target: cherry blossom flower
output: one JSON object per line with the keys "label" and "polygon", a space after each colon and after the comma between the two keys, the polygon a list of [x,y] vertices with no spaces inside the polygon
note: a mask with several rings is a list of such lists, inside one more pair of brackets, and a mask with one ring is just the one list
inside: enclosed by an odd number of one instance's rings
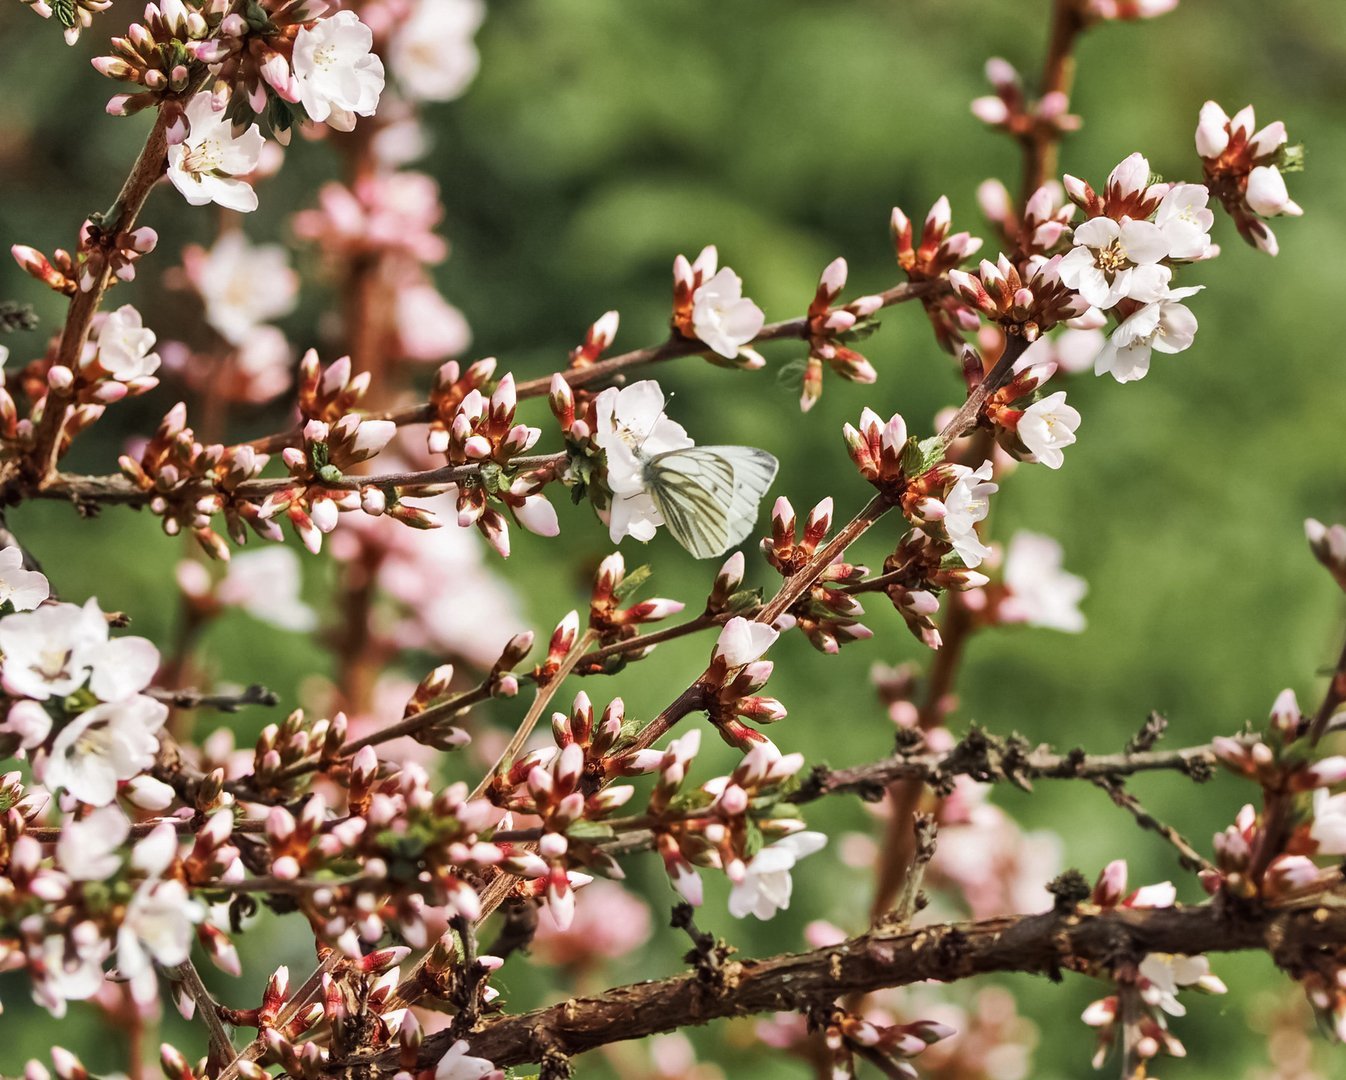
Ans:
{"label": "cherry blossom flower", "polygon": [[215,112],[210,92],[201,92],[194,96],[184,111],[191,130],[184,140],[168,148],[168,178],[190,204],[199,206],[214,202],[223,207],[242,212],[254,211],[258,205],[256,194],[248,182],[239,178],[253,172],[259,164],[264,142],[257,124],[252,124],[237,137],[232,132],[232,122],[224,112]]}
{"label": "cherry blossom flower", "polygon": [[940,523],[956,552],[968,568],[975,568],[991,553],[991,549],[983,543],[975,527],[989,513],[989,497],[998,490],[998,485],[991,481],[993,470],[992,461],[984,461],[976,470],[957,464],[949,466],[956,478],[953,486],[943,499],[944,515]]}
{"label": "cherry blossom flower", "polygon": [[748,664],[760,658],[779,637],[779,632],[768,624],[747,619],[741,616],[736,616],[728,621],[722,629],[713,652],[713,659],[722,663],[728,669],[734,669]]}
{"label": "cherry blossom flower", "polygon": [[65,697],[83,685],[89,673],[97,645],[107,639],[106,621],[93,603],[84,607],[71,604],[55,604],[0,619],[0,650],[5,655],[0,674],[4,687],[10,694],[42,700]]}
{"label": "cherry blossom flower", "polygon": [[473,38],[484,19],[486,10],[483,0],[418,0],[411,15],[402,19],[390,43],[389,61],[403,95],[412,101],[449,101],[461,96],[476,76],[481,61]]}
{"label": "cherry blossom flower", "polygon": [[695,336],[719,355],[731,360],[738,357],[742,348],[752,341],[760,331],[765,321],[764,312],[742,294],[742,281],[729,267],[723,267],[697,289],[692,298],[692,323]]}
{"label": "cherry blossom flower", "polygon": [[1086,621],[1078,606],[1087,592],[1087,583],[1081,578],[1062,570],[1063,554],[1060,544],[1050,537],[1021,530],[1011,538],[1005,558],[1004,579],[1009,594],[1000,605],[999,616],[1002,620],[1078,634],[1085,629]]}
{"label": "cherry blossom flower", "polygon": [[373,116],[384,86],[384,67],[381,59],[373,51],[373,33],[353,11],[344,10],[300,28],[294,42],[293,67],[299,99],[311,119],[341,131],[354,129],[356,116]]}
{"label": "cherry blossom flower", "polygon": [[21,549],[12,545],[0,549],[0,605],[8,605],[14,611],[20,612],[33,610],[50,596],[49,582],[40,571],[24,569],[24,557]]}
{"label": "cherry blossom flower", "polygon": [[63,826],[56,850],[57,862],[67,876],[76,881],[104,881],[120,870],[122,859],[119,850],[130,833],[130,821],[118,807],[112,805],[98,808],[82,819],[68,819]]}
{"label": "cherry blossom flower", "polygon": [[1169,291],[1157,301],[1146,305],[1121,322],[1095,360],[1095,372],[1099,375],[1110,373],[1120,384],[1143,378],[1148,373],[1152,350],[1170,354],[1182,352],[1193,343],[1198,324],[1195,316],[1182,301],[1202,290],[1203,286],[1193,286]]}
{"label": "cherry blossom flower", "polygon": [[142,694],[124,701],[98,705],[83,712],[59,731],[43,768],[42,780],[50,788],[65,788],[76,800],[96,806],[105,806],[113,801],[118,781],[128,780],[152,767],[159,745],[157,733],[167,719],[168,710],[165,704]]}
{"label": "cherry blossom flower", "polygon": [[621,389],[607,388],[594,399],[596,423],[592,441],[605,452],[607,482],[614,495],[609,513],[610,538],[615,543],[629,535],[643,543],[652,539],[664,519],[645,488],[644,468],[636,450],[647,456],[692,446],[693,442],[682,427],[665,415],[665,396],[656,381],[643,380]]}
{"label": "cherry blossom flower", "polygon": [[485,1059],[468,1055],[469,1042],[461,1039],[454,1043],[436,1065],[434,1073],[434,1080],[503,1080],[504,1072],[495,1068],[492,1062]]}
{"label": "cherry blossom flower", "polygon": [[157,986],[153,962],[169,967],[180,965],[188,959],[194,934],[193,927],[205,918],[205,905],[191,898],[184,884],[176,879],[163,881],[152,878],[143,883],[132,897],[117,936],[117,966],[119,974],[130,981],[131,992],[136,1001],[146,1003],[156,999]]}
{"label": "cherry blossom flower", "polygon": [[1327,789],[1319,787],[1313,792],[1313,819],[1308,836],[1315,842],[1317,855],[1346,855],[1346,793],[1329,795]]}
{"label": "cherry blossom flower", "polygon": [[302,632],[313,629],[318,621],[316,612],[302,601],[300,594],[302,575],[299,558],[292,548],[272,545],[254,552],[245,552],[234,556],[231,560],[225,577],[216,590],[216,598],[222,603],[240,608],[256,619],[287,630]]}
{"label": "cherry blossom flower", "polygon": [[780,910],[788,909],[792,893],[791,871],[797,861],[822,849],[827,841],[826,835],[818,832],[803,831],[789,835],[762,849],[747,863],[742,881],[734,885],[728,903],[730,914],[737,918],[745,918],[749,913],[762,920],[769,920]]}
{"label": "cherry blossom flower", "polygon": [[129,303],[109,313],[99,321],[96,341],[97,347],[96,360],[98,368],[116,381],[127,382],[152,376],[160,365],[160,356],[152,350],[156,341],[155,333],[144,326],[140,313]]}
{"label": "cherry blossom flower", "polygon": [[39,702],[27,699],[23,699],[13,703],[6,714],[4,722],[0,724],[0,732],[18,740],[18,746],[24,750],[31,750],[43,744],[50,733],[52,725],[52,717]]}
{"label": "cherry blossom flower", "polygon": [[55,1018],[60,1019],[66,1015],[68,1001],[90,999],[104,984],[103,964],[110,950],[97,927],[92,922],[86,921],[76,925],[69,935],[52,934],[43,939],[39,955],[41,979],[33,983],[33,997]]}
{"label": "cherry blossom flower", "polygon": [[1278,253],[1278,242],[1273,232],[1259,219],[1283,215],[1300,216],[1304,210],[1289,197],[1282,170],[1297,168],[1303,158],[1300,148],[1287,146],[1288,136],[1284,123],[1278,120],[1257,130],[1254,108],[1249,104],[1231,119],[1215,101],[1207,101],[1201,109],[1195,139],[1208,183],[1228,211],[1245,240],[1273,256]]}
{"label": "cherry blossom flower", "polygon": [[1038,462],[1052,469],[1059,469],[1064,461],[1063,448],[1076,442],[1075,431],[1081,420],[1079,412],[1065,403],[1066,392],[1058,391],[1034,403],[1023,412],[1017,423],[1017,432],[1020,439]]}
{"label": "cherry blossom flower", "polygon": [[449,303],[427,279],[397,287],[394,315],[400,351],[408,359],[431,362],[463,353],[471,343],[471,333],[466,319],[460,310]]}
{"label": "cherry blossom flower", "polygon": [[1214,212],[1207,208],[1211,192],[1203,185],[1180,183],[1172,186],[1159,204],[1154,222],[1161,230],[1168,245],[1168,257],[1176,260],[1197,261],[1209,258],[1218,253],[1219,249],[1212,246],[1209,233],[1214,221]]}
{"label": "cherry blossom flower", "polygon": [[194,247],[184,253],[184,262],[189,278],[205,303],[207,322],[232,345],[242,345],[258,325],[285,315],[293,310],[299,285],[298,276],[290,266],[287,249],[277,244],[254,245],[238,230],[230,230],[222,235],[209,251]]}
{"label": "cherry blossom flower", "polygon": [[1150,953],[1142,961],[1139,967],[1140,974],[1147,984],[1142,986],[1142,998],[1150,1005],[1156,1007],[1173,1016],[1185,1016],[1187,1009],[1178,1001],[1177,994],[1181,988],[1194,988],[1210,994],[1222,994],[1226,992],[1225,983],[1211,973],[1208,959],[1203,956],[1190,957],[1181,955]]}
{"label": "cherry blossom flower", "polygon": [[1077,227],[1074,236],[1075,247],[1060,261],[1059,274],[1063,283],[1078,292],[1091,305],[1107,311],[1125,297],[1150,303],[1163,295],[1171,277],[1171,271],[1159,262],[1169,254],[1169,243],[1164,231],[1154,222],[1135,220],[1118,221],[1104,217],[1094,217]]}

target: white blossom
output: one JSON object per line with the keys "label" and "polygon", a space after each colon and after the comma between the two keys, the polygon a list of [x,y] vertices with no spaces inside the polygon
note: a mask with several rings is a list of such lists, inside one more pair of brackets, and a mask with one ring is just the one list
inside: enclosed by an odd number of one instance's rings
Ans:
{"label": "white blossom", "polygon": [[1066,392],[1058,391],[1039,400],[1024,410],[1018,422],[1017,432],[1020,439],[1038,462],[1052,469],[1059,469],[1064,461],[1063,448],[1076,442],[1075,431],[1081,420],[1080,412],[1065,403]]}
{"label": "white blossom", "polygon": [[1261,217],[1270,217],[1282,215],[1299,216],[1303,214],[1302,208],[1290,198],[1283,175],[1275,165],[1261,165],[1253,168],[1249,173],[1245,196],[1248,206]]}
{"label": "white blossom", "polygon": [[454,1043],[436,1065],[433,1080],[497,1080],[504,1075],[488,1060],[466,1054],[469,1047],[468,1041],[460,1039]]}
{"label": "white blossom", "polygon": [[207,322],[232,345],[241,346],[257,326],[293,311],[298,288],[298,276],[290,266],[287,249],[277,244],[254,245],[238,230],[230,230],[219,238],[191,276],[204,301]]}
{"label": "white blossom", "polygon": [[68,877],[77,881],[103,881],[115,874],[121,867],[122,859],[119,850],[130,833],[130,822],[122,811],[113,804],[95,810],[82,819],[68,819],[63,825],[56,849],[57,863]]}
{"label": "white blossom", "polygon": [[1325,787],[1318,787],[1313,794],[1313,820],[1309,832],[1310,838],[1316,842],[1318,855],[1346,855],[1346,793],[1331,795]]}
{"label": "white blossom", "polygon": [[1095,371],[1098,376],[1109,372],[1120,384],[1143,378],[1148,372],[1152,350],[1170,354],[1181,352],[1192,345],[1198,325],[1195,316],[1182,301],[1200,291],[1204,286],[1193,286],[1169,291],[1159,300],[1138,310],[1119,325],[1095,360]]}
{"label": "white blossom", "polygon": [[1062,569],[1063,554],[1060,544],[1050,537],[1021,530],[1012,537],[1005,557],[1004,580],[1009,594],[1000,606],[1001,619],[1073,633],[1083,632],[1086,623],[1078,605],[1087,592],[1087,583],[1081,578]]}
{"label": "white blossom", "polygon": [[86,1000],[98,992],[104,982],[102,965],[110,950],[100,930],[90,921],[84,921],[73,928],[69,935],[53,934],[43,939],[40,958],[42,978],[33,982],[33,998],[56,1019],[65,1017],[67,1001]]}
{"label": "white blossom", "polygon": [[694,445],[683,428],[665,415],[665,396],[656,381],[642,380],[624,388],[607,388],[595,398],[596,425],[592,440],[605,452],[607,484],[614,494],[609,516],[610,539],[615,543],[629,535],[640,541],[650,541],[664,520],[645,488],[644,467],[637,453],[648,456]]}
{"label": "white blossom", "polygon": [[384,68],[381,59],[373,51],[373,32],[353,11],[343,10],[299,30],[294,42],[293,67],[300,101],[311,119],[342,131],[351,131],[355,125],[355,116],[373,116],[384,86]]}
{"label": "white blossom", "polygon": [[392,38],[389,55],[390,65],[404,96],[414,101],[450,101],[460,96],[476,76],[481,61],[473,39],[486,14],[483,0],[419,0],[411,15],[402,20]]}
{"label": "white blossom", "polygon": [[80,714],[58,732],[42,773],[42,781],[50,788],[63,788],[78,801],[97,806],[106,806],[115,798],[117,781],[128,780],[152,767],[159,744],[157,733],[167,719],[167,705],[146,696],[138,695],[125,701],[95,706]]}
{"label": "white blossom", "polygon": [[765,320],[764,314],[756,304],[742,295],[742,281],[730,268],[724,267],[697,289],[692,298],[692,323],[695,336],[718,354],[728,359],[737,358],[741,348],[753,340],[761,330]]}
{"label": "white blossom", "polygon": [[301,576],[300,560],[291,548],[278,545],[271,545],[254,552],[246,552],[232,557],[226,575],[216,591],[216,597],[222,603],[240,608],[255,618],[283,629],[301,632],[313,629],[317,622],[316,612],[303,601],[300,596]]}
{"label": "white blossom", "polygon": [[818,832],[805,831],[789,835],[762,849],[747,863],[742,881],[733,887],[728,903],[730,914],[739,919],[751,914],[762,920],[769,920],[780,910],[788,909],[792,891],[791,871],[798,860],[818,851],[826,844],[827,836]]}
{"label": "white blossom", "polygon": [[1146,1002],[1173,1016],[1184,1016],[1187,1008],[1177,999],[1178,990],[1189,987],[1213,994],[1222,994],[1227,990],[1222,980],[1210,973],[1209,960],[1203,956],[1191,957],[1180,955],[1150,953],[1142,961],[1139,967],[1140,974],[1148,984],[1142,988],[1142,996]]}
{"label": "white blossom", "polygon": [[152,878],[143,883],[132,897],[117,935],[117,966],[120,976],[130,980],[131,995],[142,1004],[155,1000],[156,983],[153,960],[166,967],[178,966],[189,958],[194,925],[202,921],[206,913],[205,905],[191,898],[184,884],[177,880],[160,881]]}
{"label": "white blossom", "polygon": [[64,697],[82,686],[89,674],[96,648],[107,639],[106,621],[92,602],[84,607],[63,603],[0,618],[0,650],[4,655],[0,676],[6,691],[15,696],[45,700],[50,697]]}
{"label": "white blossom", "polygon": [[737,615],[726,623],[719,636],[713,654],[714,659],[723,661],[726,667],[731,669],[743,666],[760,658],[779,637],[779,632],[768,624],[747,619]]}
{"label": "white blossom", "polygon": [[1155,223],[1161,230],[1168,245],[1168,256],[1173,259],[1197,261],[1208,258],[1218,253],[1218,248],[1212,247],[1209,233],[1214,221],[1214,213],[1208,207],[1210,193],[1204,185],[1180,183],[1173,185],[1161,201],[1155,215]]}
{"label": "white blossom", "polygon": [[993,473],[993,465],[989,460],[982,463],[975,471],[966,466],[954,464],[950,466],[956,478],[954,484],[943,499],[944,513],[941,523],[954,549],[968,568],[975,568],[991,553],[991,549],[983,543],[975,527],[989,513],[989,496],[998,490],[998,485],[990,480]]}
{"label": "white blossom", "polygon": [[253,172],[258,167],[264,141],[257,124],[251,124],[240,136],[234,137],[231,121],[223,111],[217,112],[212,108],[212,95],[206,90],[194,96],[184,110],[191,129],[185,140],[168,148],[168,179],[191,205],[204,205],[213,202],[228,209],[249,213],[257,208],[257,197],[250,184],[239,178]]}
{"label": "white blossom", "polygon": [[160,356],[152,350],[156,340],[155,333],[144,326],[140,313],[129,303],[109,313],[100,322],[96,340],[98,365],[111,377],[120,383],[151,376],[160,366]]}
{"label": "white blossom", "polygon": [[1159,261],[1169,254],[1169,242],[1163,230],[1154,222],[1129,220],[1119,223],[1107,217],[1095,217],[1075,228],[1074,246],[1059,263],[1059,275],[1065,285],[1078,291],[1089,304],[1107,311],[1125,297],[1149,303],[1162,297],[1171,277],[1171,271]]}
{"label": "white blossom", "polygon": [[33,610],[50,596],[49,582],[41,572],[23,568],[23,551],[16,546],[8,546],[0,549],[0,605],[8,604],[16,611],[20,612]]}

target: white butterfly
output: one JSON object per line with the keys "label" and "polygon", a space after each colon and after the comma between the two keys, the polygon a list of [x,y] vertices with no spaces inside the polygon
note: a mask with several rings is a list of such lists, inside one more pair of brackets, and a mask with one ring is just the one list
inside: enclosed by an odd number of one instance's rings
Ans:
{"label": "white butterfly", "polygon": [[740,544],[754,530],[760,503],[778,471],[778,459],[763,450],[744,446],[693,446],[647,456],[641,455],[643,484],[674,538],[696,558],[713,558]]}

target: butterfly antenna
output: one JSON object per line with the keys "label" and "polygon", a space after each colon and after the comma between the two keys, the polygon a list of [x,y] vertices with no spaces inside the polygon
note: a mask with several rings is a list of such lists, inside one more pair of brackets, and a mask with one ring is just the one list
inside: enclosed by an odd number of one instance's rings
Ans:
{"label": "butterfly antenna", "polygon": [[639,444],[634,450],[638,453],[643,452],[643,448],[645,443],[652,434],[660,419],[666,418],[668,409],[675,395],[671,390],[666,396],[665,403],[654,423],[652,423]]}

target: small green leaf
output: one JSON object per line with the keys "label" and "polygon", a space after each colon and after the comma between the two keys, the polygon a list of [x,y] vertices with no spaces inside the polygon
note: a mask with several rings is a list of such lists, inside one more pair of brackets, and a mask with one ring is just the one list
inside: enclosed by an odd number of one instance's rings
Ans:
{"label": "small green leaf", "polygon": [[614,590],[614,596],[618,602],[625,602],[652,577],[652,568],[647,565],[641,565],[628,573]]}
{"label": "small green leaf", "polygon": [[573,840],[594,841],[611,839],[615,837],[615,831],[610,825],[599,822],[580,820],[575,822],[566,829],[566,835]]}
{"label": "small green leaf", "polygon": [[725,603],[724,610],[728,612],[738,612],[761,606],[763,599],[763,592],[760,586],[738,591],[731,595]]}
{"label": "small green leaf", "polygon": [[1275,165],[1283,173],[1291,173],[1304,171],[1305,165],[1305,148],[1303,144],[1296,144],[1282,147],[1276,159]]}
{"label": "small green leaf", "polygon": [[330,463],[325,464],[318,468],[317,473],[318,479],[323,483],[329,485],[335,485],[340,483],[343,478],[340,469]]}
{"label": "small green leaf", "polygon": [[869,338],[880,329],[881,324],[878,320],[866,319],[856,323],[851,329],[835,335],[836,339],[845,344],[851,344],[861,342]]}

